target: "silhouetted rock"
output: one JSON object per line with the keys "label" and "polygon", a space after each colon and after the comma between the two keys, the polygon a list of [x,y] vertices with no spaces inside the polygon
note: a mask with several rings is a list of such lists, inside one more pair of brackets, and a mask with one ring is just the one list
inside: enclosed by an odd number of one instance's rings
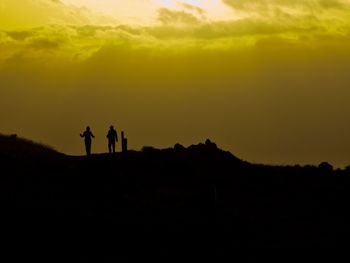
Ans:
{"label": "silhouetted rock", "polygon": [[348,166],[346,166],[344,170],[344,171],[350,175],[350,165]]}
{"label": "silhouetted rock", "polygon": [[160,151],[160,150],[151,146],[145,146],[142,148],[142,152],[155,152]]}
{"label": "silhouetted rock", "polygon": [[327,162],[323,162],[319,164],[318,168],[323,172],[327,173],[331,173],[333,170],[333,166]]}
{"label": "silhouetted rock", "polygon": [[174,145],[174,150],[177,151],[184,151],[186,148],[182,145],[178,143]]}
{"label": "silhouetted rock", "polygon": [[208,138],[205,142],[205,145],[210,149],[214,149],[212,150],[217,149],[217,145],[209,140]]}

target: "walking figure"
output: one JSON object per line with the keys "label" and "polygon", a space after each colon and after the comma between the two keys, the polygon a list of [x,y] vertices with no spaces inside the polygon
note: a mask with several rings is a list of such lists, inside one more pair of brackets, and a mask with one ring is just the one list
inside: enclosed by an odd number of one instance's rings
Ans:
{"label": "walking figure", "polygon": [[95,137],[91,131],[90,132],[90,128],[88,125],[84,133],[79,135],[81,136],[80,137],[84,138],[86,152],[87,156],[90,156],[91,154],[91,148],[92,138],[96,138]]}
{"label": "walking figure", "polygon": [[110,128],[106,137],[108,138],[108,145],[109,153],[112,153],[112,150],[114,154],[115,152],[115,146],[117,141],[118,143],[118,136],[117,132],[114,128],[114,126],[110,126]]}

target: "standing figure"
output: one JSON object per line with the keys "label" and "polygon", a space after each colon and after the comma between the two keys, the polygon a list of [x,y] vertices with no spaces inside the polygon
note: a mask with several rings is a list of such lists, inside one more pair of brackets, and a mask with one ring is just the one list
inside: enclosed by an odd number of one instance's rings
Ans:
{"label": "standing figure", "polygon": [[114,126],[110,126],[110,130],[109,130],[107,135],[108,141],[108,145],[109,153],[112,153],[112,150],[114,154],[115,152],[115,146],[117,141],[118,143],[118,136],[117,132],[114,128]]}
{"label": "standing figure", "polygon": [[84,133],[79,135],[83,138],[84,138],[86,152],[87,156],[90,156],[91,154],[91,148],[92,138],[96,138],[95,137],[91,131],[90,132],[90,128],[88,125]]}

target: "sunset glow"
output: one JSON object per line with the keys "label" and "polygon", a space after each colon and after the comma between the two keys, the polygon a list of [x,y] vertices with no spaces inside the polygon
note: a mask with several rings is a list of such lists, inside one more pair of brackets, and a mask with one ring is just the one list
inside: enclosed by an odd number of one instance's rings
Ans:
{"label": "sunset glow", "polygon": [[89,123],[97,135],[95,151],[105,151],[105,128],[112,124],[128,133],[131,148],[139,149],[144,145],[166,147],[178,142],[188,145],[210,138],[223,148],[252,161],[272,163],[318,163],[326,159],[338,165],[347,164],[350,157],[350,89],[350,0],[269,0],[207,0],[201,1],[140,0],[0,0],[0,133],[17,133],[35,140],[43,141],[68,154],[81,154],[81,141],[75,134]]}

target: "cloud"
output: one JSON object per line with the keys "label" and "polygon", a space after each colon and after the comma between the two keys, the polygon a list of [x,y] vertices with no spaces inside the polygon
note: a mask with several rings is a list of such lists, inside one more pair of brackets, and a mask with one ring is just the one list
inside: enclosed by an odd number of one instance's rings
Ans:
{"label": "cloud", "polygon": [[[263,48],[267,49],[280,45],[285,47],[290,46],[301,48],[317,48],[327,45],[342,47],[349,44],[350,26],[350,18],[349,3],[341,0],[324,1],[320,0],[307,0],[303,1],[279,0],[266,1],[260,0],[225,0],[226,4],[246,14],[243,18],[219,21],[212,21],[206,18],[205,12],[199,8],[189,5],[184,5],[184,10],[173,10],[162,8],[158,10],[158,24],[150,26],[112,25],[101,25],[90,22],[92,18],[88,18],[84,15],[85,9],[67,7],[59,1],[29,0],[4,0],[6,5],[11,9],[21,2],[23,5],[19,11],[31,4],[36,3],[37,8],[48,8],[47,16],[41,19],[49,21],[63,21],[48,25],[31,27],[27,29],[12,29],[0,30],[0,65],[5,65],[7,61],[25,60],[61,59],[69,61],[80,61],[88,59],[107,46],[124,46],[132,52],[141,50],[157,55],[162,55],[166,53],[193,52],[200,50],[222,52]],[[80,23],[65,24],[63,20],[67,15],[76,16],[78,20],[85,21]],[[29,17],[35,16],[35,7]],[[12,56],[16,60],[9,60]],[[59,13],[61,9],[65,12]]]}
{"label": "cloud", "polygon": [[164,8],[162,8],[158,10],[158,19],[162,24],[167,25],[194,25],[198,24],[202,21],[194,15],[190,13],[183,11],[175,11]]}
{"label": "cloud", "polygon": [[7,30],[21,29],[56,24],[71,24],[80,25],[101,23],[103,24],[116,23],[115,19],[91,12],[89,9],[85,8],[70,6],[64,4],[58,0],[2,0],[0,11],[0,29]]}
{"label": "cloud", "polygon": [[9,37],[13,39],[13,40],[22,41],[30,37],[31,35],[32,37],[32,32],[30,31],[9,31],[5,33],[9,36],[7,37]]}
{"label": "cloud", "polygon": [[[344,22],[337,25],[329,25],[312,16],[298,19],[285,19],[282,23],[278,23],[274,20],[268,20],[257,18],[247,18],[233,21],[211,22],[201,22],[197,20],[182,22],[183,16],[176,13],[169,14],[166,10],[163,26],[133,27],[127,25],[113,26],[80,26],[76,25],[66,26],[62,25],[39,27],[27,30],[13,31],[0,31],[0,43],[2,51],[0,59],[3,63],[10,57],[20,53],[21,57],[25,57],[33,59],[45,57],[54,59],[63,58],[71,61],[87,59],[106,46],[125,45],[133,52],[142,49],[155,54],[165,54],[161,52],[193,52],[197,50],[215,50],[219,52],[226,50],[238,50],[274,46],[274,42],[281,42],[300,47],[316,47],[332,43],[341,46],[349,44],[350,27]],[[181,26],[173,26],[174,21],[182,21]]]}
{"label": "cloud", "polygon": [[192,11],[198,14],[203,16],[204,14],[205,16],[206,12],[204,9],[200,8],[200,7],[185,3],[182,3],[182,6],[187,10]]}
{"label": "cloud", "polygon": [[[188,4],[181,4],[182,10],[173,10],[162,8],[158,10],[157,17],[160,24],[144,26],[132,26],[128,24],[108,23],[108,17],[105,21],[99,16],[91,13],[88,9],[65,5],[61,1],[43,0],[3,0],[2,4],[5,8],[0,9],[0,23],[4,28],[5,35],[17,44],[33,48],[56,49],[72,46],[69,50],[84,46],[90,49],[94,49],[105,42],[133,41],[135,45],[147,45],[168,46],[174,43],[179,44],[197,43],[202,46],[227,46],[230,41],[230,46],[252,46],[262,38],[282,38],[288,41],[292,40],[295,42],[332,36],[337,37],[346,37],[350,31],[350,2],[345,0],[233,0],[223,0],[227,5],[244,14],[241,19],[235,18],[218,21],[213,21],[207,18],[204,9]],[[18,25],[28,25],[25,30]],[[61,26],[54,29],[48,25]],[[62,41],[69,35],[71,39]]]}
{"label": "cloud", "polygon": [[349,2],[345,0],[223,0],[223,2],[235,9],[240,10],[247,11],[251,11],[263,13],[266,13],[266,11],[274,11],[283,9],[285,11],[289,10],[291,13],[296,10],[303,11],[316,11],[334,9],[340,9],[349,8]]}
{"label": "cloud", "polygon": [[[241,13],[247,18],[254,18],[259,20],[263,23],[272,23],[276,25],[284,26],[287,30],[292,27],[299,27],[310,28],[310,34],[313,35],[318,29],[323,28],[324,31],[336,33],[343,33],[348,30],[350,23],[350,1],[346,0],[224,0],[222,1],[231,7],[237,12]],[[311,30],[312,27],[317,30]]]}

